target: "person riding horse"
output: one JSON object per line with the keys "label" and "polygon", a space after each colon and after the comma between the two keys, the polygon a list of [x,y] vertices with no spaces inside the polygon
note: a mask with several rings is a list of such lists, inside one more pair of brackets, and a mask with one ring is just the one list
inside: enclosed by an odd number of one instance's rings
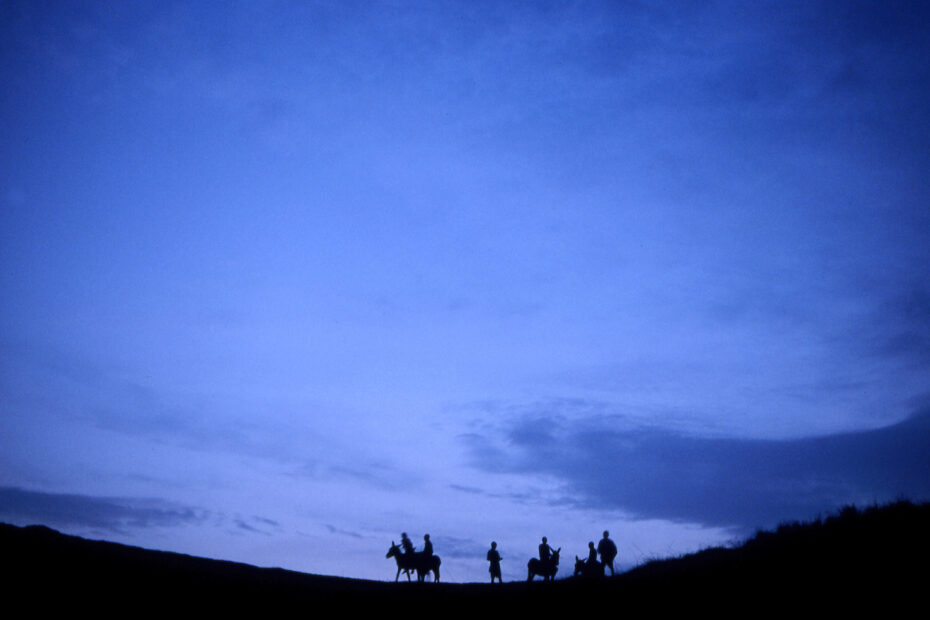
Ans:
{"label": "person riding horse", "polygon": [[553,550],[548,544],[547,539],[543,537],[542,542],[539,546],[539,558],[531,558],[527,564],[528,572],[528,581],[532,580],[534,576],[538,575],[543,577],[545,581],[549,581],[553,579],[558,570],[560,548]]}
{"label": "person riding horse", "polygon": [[409,551],[401,551],[401,545],[397,545],[393,541],[385,557],[395,559],[397,566],[397,572],[394,579],[398,582],[401,571],[405,573],[409,581],[411,577],[411,572],[415,571],[419,582],[422,582],[429,573],[433,574],[434,581],[438,582],[440,578],[440,568],[441,560],[439,556],[413,552],[411,544]]}
{"label": "person riding horse", "polygon": [[541,543],[538,548],[539,554],[539,560],[544,563],[548,563],[550,559],[552,552],[551,548],[547,542],[547,537],[544,536]]}
{"label": "person riding horse", "polygon": [[411,541],[410,541],[406,532],[401,533],[401,546],[405,555],[410,555],[414,553],[414,547]]}
{"label": "person riding horse", "polygon": [[427,533],[424,537],[424,546],[423,550],[421,554],[424,558],[428,558],[433,556],[433,547],[430,541],[430,537]]}

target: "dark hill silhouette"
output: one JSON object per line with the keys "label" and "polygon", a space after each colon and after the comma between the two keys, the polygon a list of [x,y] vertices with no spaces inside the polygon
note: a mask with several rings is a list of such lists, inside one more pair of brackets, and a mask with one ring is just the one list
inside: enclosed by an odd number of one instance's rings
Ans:
{"label": "dark hill silhouette", "polygon": [[335,604],[338,610],[382,614],[398,608],[407,616],[441,617],[449,610],[486,615],[514,610],[551,615],[555,611],[584,613],[613,608],[619,613],[638,612],[657,614],[702,610],[724,615],[779,611],[801,612],[875,609],[885,614],[913,603],[923,606],[930,549],[930,504],[899,503],[860,510],[849,507],[830,517],[807,523],[786,523],[773,532],[761,532],[737,548],[714,548],[673,559],[651,561],[614,578],[562,580],[550,583],[464,584],[396,583],[321,576],[157,551],[64,535],[42,526],[18,527],[0,524],[0,554],[3,564],[2,588],[7,607],[24,602],[30,610],[90,611],[105,616],[138,612],[187,613],[240,613],[244,611],[316,612]]}

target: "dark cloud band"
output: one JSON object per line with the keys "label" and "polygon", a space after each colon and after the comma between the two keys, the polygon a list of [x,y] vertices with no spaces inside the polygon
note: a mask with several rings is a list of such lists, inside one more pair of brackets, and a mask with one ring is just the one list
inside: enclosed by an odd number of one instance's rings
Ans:
{"label": "dark cloud band", "polygon": [[39,492],[3,486],[0,490],[0,519],[25,524],[37,523],[57,527],[83,527],[110,532],[121,532],[129,529],[174,526],[198,522],[205,518],[206,514],[191,507],[181,506],[156,499],[106,498],[72,494],[62,494]]}
{"label": "dark cloud band", "polygon": [[930,408],[901,423],[877,430],[792,440],[766,440],[696,437],[658,428],[615,430],[606,418],[569,425],[554,417],[526,417],[506,431],[504,442],[473,434],[466,437],[476,466],[487,471],[548,474],[563,480],[570,492],[571,501],[585,507],[619,509],[641,518],[659,518],[750,530],[773,525],[785,520],[808,518],[848,503],[865,504],[902,498],[923,499],[930,497]]}

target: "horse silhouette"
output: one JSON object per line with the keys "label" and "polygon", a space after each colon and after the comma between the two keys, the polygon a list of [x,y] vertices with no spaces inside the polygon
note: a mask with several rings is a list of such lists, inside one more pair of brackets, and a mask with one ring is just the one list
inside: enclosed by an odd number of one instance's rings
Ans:
{"label": "horse silhouette", "polygon": [[574,576],[591,577],[604,577],[604,565],[596,560],[592,563],[590,563],[576,556],[576,559],[574,571]]}
{"label": "horse silhouette", "polygon": [[543,576],[545,582],[553,579],[558,569],[560,548],[553,552],[548,561],[543,561],[537,558],[531,558],[528,562],[528,577],[527,581],[532,581],[535,575]]}
{"label": "horse silhouette", "polygon": [[409,582],[411,580],[410,575],[411,571],[416,571],[418,582],[424,582],[427,575],[432,571],[434,576],[434,581],[439,583],[440,577],[440,573],[439,569],[441,561],[438,555],[425,556],[420,553],[415,553],[407,554],[403,553],[398,545],[392,541],[392,545],[386,555],[386,558],[394,557],[397,565],[397,573],[395,578],[395,582],[399,581],[399,576],[402,570],[407,576]]}

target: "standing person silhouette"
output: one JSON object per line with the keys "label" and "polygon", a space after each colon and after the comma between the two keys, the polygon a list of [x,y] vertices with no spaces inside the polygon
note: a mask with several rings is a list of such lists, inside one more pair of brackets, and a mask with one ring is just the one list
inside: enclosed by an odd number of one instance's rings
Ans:
{"label": "standing person silhouette", "polygon": [[496,576],[498,582],[502,584],[500,562],[502,558],[497,550],[497,543],[492,540],[491,548],[487,553],[487,559],[490,563],[489,570],[492,585]]}
{"label": "standing person silhouette", "polygon": [[601,557],[601,561],[604,566],[610,568],[611,576],[614,576],[614,569],[613,562],[618,553],[617,547],[609,537],[609,531],[604,530],[602,540],[598,542],[597,551]]}

